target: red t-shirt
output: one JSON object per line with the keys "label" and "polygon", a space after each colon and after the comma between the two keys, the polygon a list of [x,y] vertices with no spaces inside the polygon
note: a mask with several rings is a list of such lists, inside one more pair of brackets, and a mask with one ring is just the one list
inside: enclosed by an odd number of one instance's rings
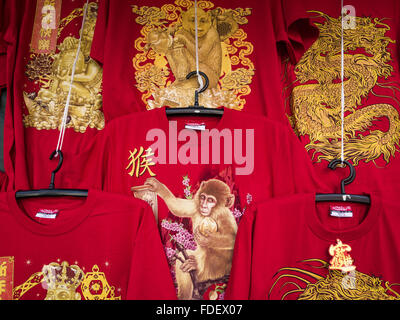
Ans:
{"label": "red t-shirt", "polygon": [[7,18],[5,14],[4,15],[5,9],[5,2],[4,0],[0,0],[0,53],[0,70],[2,70],[2,72],[0,72],[0,88],[2,88],[6,86],[6,71],[5,73],[6,67],[6,46],[4,42],[3,36],[5,27],[5,22]]}
{"label": "red t-shirt", "polygon": [[[188,271],[183,276],[176,264],[185,262],[192,254],[196,257],[192,264],[196,264],[198,283],[196,297],[203,299],[222,298],[229,272],[234,240],[238,223],[242,215],[249,210],[252,204],[271,197],[299,192],[303,190],[315,190],[321,183],[313,174],[311,164],[296,138],[283,124],[258,116],[243,113],[225,108],[222,118],[202,117],[167,117],[165,109],[161,108],[121,117],[110,122],[105,130],[98,134],[91,147],[76,158],[65,160],[68,177],[74,181],[80,181],[79,187],[90,186],[113,192],[118,192],[132,195],[131,187],[140,188],[150,177],[154,190],[135,190],[135,196],[150,203],[158,219],[163,242],[178,289],[178,295],[182,299],[192,299],[190,288],[192,280],[188,279]],[[204,245],[196,237],[196,228],[216,231],[209,238],[218,243],[208,244],[207,262],[197,252],[204,249]],[[207,203],[224,207],[223,214],[219,215],[220,209],[212,211],[211,218],[201,213]],[[179,289],[181,281],[185,282],[185,289]],[[214,261],[219,255],[227,259]],[[199,199],[201,192],[205,194],[204,199]],[[217,270],[210,271],[212,263]],[[219,243],[226,248],[218,248]],[[187,289],[189,293],[179,292]],[[214,130],[215,134],[207,137]]]}
{"label": "red t-shirt", "polygon": [[[6,62],[6,54],[4,54],[0,53],[0,66],[1,70],[5,70]],[[4,73],[2,72],[0,76],[0,88],[2,88],[6,87],[6,73]],[[1,47],[0,49],[1,51]]]}
{"label": "red t-shirt", "polygon": [[[4,36],[7,52],[7,99],[4,129],[4,146],[5,170],[10,179],[9,190],[40,188],[48,186],[51,173],[58,164],[49,160],[51,153],[56,149],[62,116],[66,103],[71,81],[72,68],[79,43],[80,33],[86,1],[63,1],[57,0],[50,2],[42,0],[32,1],[19,1],[5,0],[7,18]],[[65,136],[62,150],[65,154],[77,152],[100,131],[104,128],[104,117],[101,110],[102,106],[101,92],[102,68],[89,55],[96,20],[97,2],[89,2],[81,39],[81,45],[72,86]],[[72,187],[64,184],[60,175],[55,183],[66,187]]]}
{"label": "red t-shirt", "polygon": [[5,191],[6,189],[8,179],[6,174],[4,172],[0,171],[0,191]]}
{"label": "red t-shirt", "polygon": [[[367,0],[343,1],[348,11],[344,19],[344,80],[345,110],[343,126],[345,139],[344,144],[345,158],[356,166],[357,179],[345,190],[352,193],[362,192],[365,187],[382,192],[395,198],[399,196],[400,178],[400,167],[399,146],[400,138],[399,101],[400,97],[399,48],[398,43],[400,28],[398,22],[400,11],[400,1],[390,0],[379,2]],[[308,16],[319,29],[319,37],[295,65],[284,59],[286,89],[286,113],[293,127],[315,164],[316,169],[320,177],[325,177],[334,191],[338,191],[340,179],[348,174],[347,170],[336,169],[334,174],[327,175],[329,161],[341,157],[341,16],[340,0],[328,2],[312,0],[301,1],[308,12]]]}
{"label": "red t-shirt", "polygon": [[[185,80],[186,75],[190,72],[196,70],[195,57],[194,18],[194,10],[190,9],[192,2],[164,0],[133,1],[117,0],[101,0],[99,6],[99,14],[92,47],[91,56],[102,64],[104,69],[103,92],[104,106],[111,106],[104,109],[106,121],[115,117],[136,111],[158,108],[162,106],[185,107],[194,103],[193,89],[198,87],[195,79]],[[199,4],[198,14],[199,44],[199,70],[207,74],[210,82],[209,89],[200,95],[200,104],[209,107],[218,107],[223,106],[252,113],[265,115],[276,120],[284,120],[281,75],[277,45],[295,62],[316,36],[315,27],[308,24],[306,14],[299,1],[264,1],[250,0],[245,2],[236,0],[228,1],[217,0]],[[287,16],[285,6],[293,7],[298,16]]]}
{"label": "red t-shirt", "polygon": [[[346,300],[400,299],[400,275],[397,268],[400,261],[400,236],[397,231],[400,221],[398,204],[392,201],[388,201],[377,194],[371,193],[371,205],[337,202],[315,202],[315,194],[310,193],[278,198],[259,204],[253,216],[247,215],[242,219],[253,218],[253,230],[239,228],[236,244],[247,243],[247,246],[236,246],[234,256],[230,281],[226,294],[226,299],[253,299],[262,300],[266,299],[283,300],[295,299]],[[343,242],[339,247],[337,239]],[[330,269],[329,265],[333,267],[342,269]]]}
{"label": "red t-shirt", "polygon": [[176,299],[175,292],[161,244],[153,214],[143,202],[121,195],[89,190],[89,197],[81,199],[70,197],[16,199],[14,191],[0,194],[0,267],[1,299],[30,300],[49,300],[156,299]]}

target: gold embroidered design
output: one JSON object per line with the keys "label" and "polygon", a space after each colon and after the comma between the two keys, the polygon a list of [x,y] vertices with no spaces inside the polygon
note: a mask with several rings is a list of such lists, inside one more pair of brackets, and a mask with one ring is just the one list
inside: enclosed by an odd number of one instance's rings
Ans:
{"label": "gold embroidered design", "polygon": [[[81,300],[83,295],[84,300],[120,300],[121,296],[115,297],[115,287],[109,285],[104,272],[100,272],[98,266],[94,265],[91,272],[84,273],[82,269],[77,265],[69,265],[68,261],[64,261],[60,264],[54,262],[43,266],[42,271],[36,273],[31,276],[22,284],[13,289],[13,299],[18,300],[31,289],[39,284],[47,291],[45,300]],[[79,292],[79,289],[82,293],[82,296]]]}
{"label": "gold embroidered design", "polygon": [[84,272],[76,265],[70,265],[65,261],[60,264],[56,263],[51,263],[48,265],[43,266],[42,272],[43,276],[44,286],[47,290],[47,294],[45,300],[81,300],[81,296],[76,290],[80,285],[84,276]]}
{"label": "gold embroidered design", "polygon": [[34,287],[41,283],[43,279],[43,273],[41,272],[37,272],[29,277],[24,283],[18,286],[13,289],[13,298],[14,300],[18,300],[27,292]]}
{"label": "gold embroidered design", "polygon": [[[177,0],[172,4],[165,4],[162,8],[132,5],[132,12],[137,15],[135,21],[142,26],[141,35],[135,42],[135,47],[138,52],[132,60],[134,69],[137,89],[142,93],[142,99],[146,104],[148,110],[164,106],[175,107],[186,107],[194,103],[194,90],[199,86],[196,78],[186,79],[186,75],[190,72],[196,70],[195,55],[194,2],[186,0]],[[199,69],[207,75],[210,81],[209,88],[199,96],[199,103],[206,107],[218,107],[223,106],[239,110],[243,109],[245,105],[245,96],[251,92],[250,86],[254,72],[254,65],[248,56],[254,51],[251,43],[246,41],[247,35],[239,26],[248,23],[247,17],[252,13],[250,8],[225,9],[220,7],[214,8],[214,4],[209,1],[198,1]]]}
{"label": "gold embroidered design", "polygon": [[[23,92],[25,103],[29,113],[25,115],[23,120],[25,127],[34,127],[39,130],[44,129],[57,129],[60,125],[70,86],[72,69],[79,43],[77,38],[68,36],[57,47],[59,53],[51,54],[32,54],[26,68],[26,74],[29,79],[40,86],[39,91],[30,93]],[[67,120],[67,128],[72,128],[77,132],[84,133],[88,127],[100,130],[104,128],[104,116],[101,110],[102,104],[101,88],[102,76],[102,68],[89,56],[97,14],[98,5],[90,1],[82,34],[81,50],[79,54],[72,86],[69,113]],[[75,19],[83,15],[83,8],[78,8],[65,18],[61,20],[58,31],[58,37],[66,25]]]}
{"label": "gold embroidered design", "polygon": [[14,279],[14,257],[12,256],[8,256],[6,257],[0,257],[0,300],[11,300],[12,298],[12,291]]}
{"label": "gold embroidered design", "polygon": [[99,267],[96,265],[94,265],[91,272],[86,273],[85,278],[83,279],[81,287],[82,293],[86,300],[121,300],[121,297],[115,297],[115,288],[109,285],[107,281],[104,273],[99,271]]}
{"label": "gold embroidered design", "polygon": [[[378,87],[390,89],[393,95],[400,89],[396,86],[382,83],[391,76],[394,68],[390,65],[391,55],[388,50],[388,45],[395,42],[384,34],[391,29],[378,18],[373,19],[368,17],[356,17],[356,29],[344,29],[344,77],[345,107],[344,130],[344,157],[357,165],[362,160],[366,162],[373,161],[382,156],[385,162],[389,163],[390,159],[395,156],[400,137],[400,124],[398,111],[391,104],[383,103],[368,105],[368,95],[390,98],[398,102],[395,96],[393,97],[379,95],[374,92]],[[341,85],[340,81],[341,69],[341,18],[336,19],[317,11],[318,16],[325,19],[324,23],[316,23],[320,32],[320,36],[303,56],[295,67],[296,80],[295,85],[290,97],[292,115],[288,117],[298,136],[308,136],[310,141],[306,146],[306,150],[314,150],[314,155],[319,154],[316,159],[319,163],[323,159],[329,161],[339,156],[341,151]],[[387,118],[389,125],[386,131],[373,129],[374,122],[380,118]]]}
{"label": "gold embroidered design", "polygon": [[329,269],[329,263],[319,259],[308,259],[300,262],[309,264],[312,268],[319,269],[327,269],[329,274],[325,277],[317,273],[299,268],[287,267],[279,269],[275,277],[276,278],[269,292],[269,296],[278,284],[281,291],[285,287],[285,292],[281,298],[283,300],[289,296],[295,294],[299,294],[298,300],[400,300],[400,294],[392,288],[400,284],[396,283],[391,284],[376,277],[365,274],[355,270],[349,273],[334,269]]}

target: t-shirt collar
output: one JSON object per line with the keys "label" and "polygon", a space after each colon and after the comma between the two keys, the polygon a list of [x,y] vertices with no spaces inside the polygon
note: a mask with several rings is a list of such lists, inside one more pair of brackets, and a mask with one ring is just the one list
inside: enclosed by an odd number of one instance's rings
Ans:
{"label": "t-shirt collar", "polygon": [[[224,129],[225,128],[229,128],[229,119],[234,111],[231,109],[224,107],[222,108],[224,111],[223,113],[217,124],[214,128],[220,130]],[[160,128],[165,129],[163,130],[168,130],[169,126],[169,121],[171,121],[168,117],[166,113],[166,107],[162,107],[162,108],[155,109],[157,119],[159,119]],[[184,116],[182,116],[182,119],[184,119]],[[203,116],[199,116],[200,119]],[[207,117],[209,116],[205,116],[203,117]]]}
{"label": "t-shirt collar", "polygon": [[[15,192],[7,192],[7,200],[10,211],[12,215],[17,221],[20,224],[31,232],[42,235],[56,235],[68,232],[81,224],[89,215],[93,209],[95,195],[93,190],[89,190],[88,195],[83,205],[73,209],[68,209],[68,218],[61,218],[49,224],[43,224],[33,218],[28,214],[18,205],[18,201],[15,196]],[[36,199],[40,202],[40,197]]]}
{"label": "t-shirt collar", "polygon": [[[315,199],[315,194],[309,194],[307,198],[307,208],[309,208],[306,213],[306,217],[308,225],[314,234],[315,234],[322,239],[335,242],[337,238],[343,241],[351,241],[359,238],[363,236],[375,226],[381,214],[381,200],[379,195],[375,193],[370,193],[371,203],[369,206],[366,216],[361,223],[356,226],[340,231],[336,230],[332,230],[322,223],[318,216]],[[349,201],[347,204],[352,205]]]}

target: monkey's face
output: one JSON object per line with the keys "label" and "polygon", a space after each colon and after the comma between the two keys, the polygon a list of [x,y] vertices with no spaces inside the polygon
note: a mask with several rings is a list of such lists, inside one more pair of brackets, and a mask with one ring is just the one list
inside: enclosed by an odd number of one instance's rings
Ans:
{"label": "monkey's face", "polygon": [[210,216],[213,209],[216,205],[217,204],[217,200],[214,196],[203,193],[201,193],[199,198],[200,204],[200,213],[204,216]]}
{"label": "monkey's face", "polygon": [[[207,33],[211,27],[212,22],[210,14],[206,13],[203,9],[198,8],[197,13],[198,19],[197,17],[198,27],[198,37],[202,37],[207,34]],[[183,28],[189,32],[194,36],[195,36],[195,13],[194,8],[190,8],[189,10],[185,12],[182,16],[182,22]]]}

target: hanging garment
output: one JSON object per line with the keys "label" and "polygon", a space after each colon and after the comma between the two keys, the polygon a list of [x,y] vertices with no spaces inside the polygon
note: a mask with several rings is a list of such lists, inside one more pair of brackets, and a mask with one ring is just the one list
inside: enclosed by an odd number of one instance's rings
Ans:
{"label": "hanging garment", "polygon": [[[104,67],[103,92],[104,104],[113,107],[104,109],[106,121],[132,112],[158,108],[163,106],[178,107],[185,107],[193,103],[193,90],[199,87],[196,78],[186,80],[187,74],[196,70],[195,19],[194,1],[153,0],[141,1],[100,0],[99,5],[99,13],[92,45],[91,56]],[[207,74],[210,81],[209,87],[200,97],[200,105],[213,108],[223,106],[234,109],[267,116],[276,120],[287,121],[282,111],[283,105],[281,78],[281,72],[277,48],[295,61],[316,37],[316,28],[308,24],[305,12],[297,1],[289,1],[298,15],[294,21],[291,16],[287,16],[282,8],[282,1],[226,1],[217,0],[198,3],[197,17],[198,27],[199,70]]]}
{"label": "hanging garment", "polygon": [[7,192],[0,194],[0,216],[2,222],[0,226],[0,280],[2,284],[1,299],[30,300],[79,300],[176,299],[176,295],[162,248],[154,217],[148,206],[141,201],[121,195],[89,190],[88,198],[81,199],[68,197],[15,199],[15,192]]}
{"label": "hanging garment", "polygon": [[[5,0],[5,12],[7,18],[3,39],[6,45],[7,54],[7,99],[4,138],[5,170],[9,177],[9,190],[41,188],[48,186],[48,178],[55,165],[49,159],[50,155],[56,148],[59,136],[59,130],[70,87],[71,91],[63,151],[65,154],[77,152],[100,131],[104,128],[101,93],[102,69],[99,64],[89,57],[98,6],[96,2],[89,2],[86,9],[86,1],[46,1],[42,0],[32,1],[11,1]],[[71,82],[72,70],[80,42],[80,47],[73,81]],[[64,187],[74,187],[62,185],[62,174],[58,182]],[[85,23],[81,32],[83,17],[85,13]]]}
{"label": "hanging garment", "polygon": [[8,179],[6,174],[4,172],[0,171],[0,191],[5,191],[6,189]]}
{"label": "hanging garment", "polygon": [[6,52],[7,52],[3,37],[5,26],[7,24],[6,21],[8,18],[6,14],[5,13],[5,0],[0,0],[0,71],[1,69],[0,76],[0,89],[6,86]]}
{"label": "hanging garment", "polygon": [[243,217],[242,221],[255,219],[253,224],[247,221],[247,226],[253,225],[254,229],[245,228],[238,231],[230,281],[226,293],[226,299],[317,300],[400,300],[400,276],[397,270],[400,259],[400,237],[397,231],[400,221],[398,204],[383,198],[378,194],[371,194],[371,205],[351,203],[315,203],[315,194],[296,194],[298,195],[276,198],[259,204],[253,214]]}
{"label": "hanging garment", "polygon": [[152,207],[158,221],[163,242],[180,299],[207,299],[222,298],[229,274],[235,236],[240,219],[249,209],[252,204],[271,197],[324,187],[313,174],[311,164],[296,138],[282,123],[225,108],[221,118],[203,117],[167,117],[165,108],[141,112],[115,119],[97,136],[92,146],[74,159],[65,160],[70,179],[77,182],[79,187],[85,188],[89,185],[106,191],[128,194],[147,201]]}
{"label": "hanging garment", "polygon": [[[397,198],[400,185],[400,160],[399,156],[400,128],[399,112],[400,104],[399,48],[397,44],[399,37],[399,26],[397,18],[400,13],[400,3],[395,0],[386,0],[381,2],[357,1],[343,1],[346,12],[343,19],[344,59],[344,91],[345,109],[343,125],[344,159],[352,163],[356,168],[357,178],[347,191],[356,193],[363,190],[364,186]],[[319,37],[308,49],[295,65],[285,60],[286,102],[286,112],[293,129],[302,142],[315,166],[319,176],[324,177],[333,187],[337,187],[337,182],[347,173],[340,169],[332,173],[327,167],[328,163],[335,158],[341,159],[341,136],[342,132],[341,109],[341,18],[340,1],[323,2],[313,0],[301,1],[308,11],[308,16],[319,29]]]}

